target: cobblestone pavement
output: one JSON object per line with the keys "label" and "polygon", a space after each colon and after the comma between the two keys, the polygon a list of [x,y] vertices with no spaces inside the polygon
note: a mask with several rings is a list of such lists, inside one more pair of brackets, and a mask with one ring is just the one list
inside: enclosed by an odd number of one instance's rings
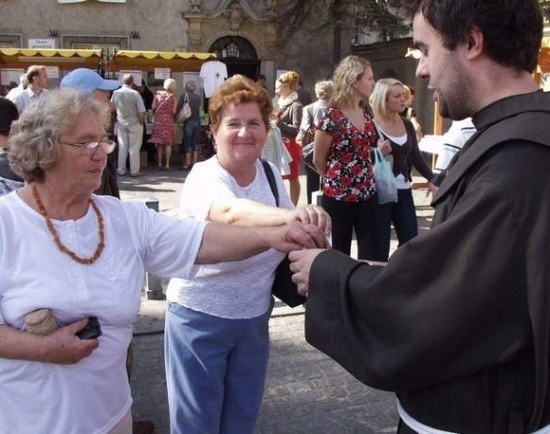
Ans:
{"label": "cobblestone pavement", "polygon": [[[362,384],[331,359],[305,342],[303,326],[304,316],[302,307],[291,309],[277,301],[270,321],[271,349],[265,393],[256,428],[256,434],[286,433],[390,433],[396,431],[397,418],[394,393],[376,390]],[[134,401],[132,411],[135,420],[148,420],[154,422],[157,434],[168,433],[168,415],[163,356],[164,300],[150,300],[144,293],[139,318],[135,325],[134,338],[134,359],[131,384]],[[159,211],[172,216],[177,216],[179,196],[186,172],[175,170],[166,173],[145,168],[143,177],[137,178],[121,177],[119,181],[123,200],[158,201]],[[424,188],[414,191],[420,232],[427,230],[433,213],[426,198]],[[391,247],[395,250],[395,240]],[[305,195],[301,199],[305,204]]]}

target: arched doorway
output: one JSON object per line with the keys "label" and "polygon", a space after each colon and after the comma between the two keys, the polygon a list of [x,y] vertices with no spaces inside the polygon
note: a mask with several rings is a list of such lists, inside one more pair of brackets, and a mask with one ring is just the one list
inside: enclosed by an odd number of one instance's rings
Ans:
{"label": "arched doorway", "polygon": [[241,74],[255,80],[258,76],[260,69],[260,62],[255,49],[251,43],[244,38],[237,36],[226,36],[216,40],[209,49],[208,52],[215,52],[219,60],[223,62],[227,65],[228,75]]}

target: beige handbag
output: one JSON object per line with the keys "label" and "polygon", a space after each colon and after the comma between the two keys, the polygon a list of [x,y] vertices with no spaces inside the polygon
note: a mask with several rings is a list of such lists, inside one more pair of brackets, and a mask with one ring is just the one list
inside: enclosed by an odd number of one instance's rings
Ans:
{"label": "beige handbag", "polygon": [[50,309],[45,308],[41,308],[28,313],[24,316],[25,330],[29,333],[40,335],[46,335],[51,333],[59,328],[59,326],[56,317],[51,313]]}

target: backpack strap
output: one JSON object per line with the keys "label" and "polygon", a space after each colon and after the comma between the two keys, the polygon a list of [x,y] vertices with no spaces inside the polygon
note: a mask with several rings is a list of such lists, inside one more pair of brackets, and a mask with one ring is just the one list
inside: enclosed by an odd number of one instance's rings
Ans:
{"label": "backpack strap", "polygon": [[275,198],[276,206],[279,207],[279,197],[278,190],[275,178],[271,167],[267,161],[263,159],[260,159],[264,169],[270,188]]}

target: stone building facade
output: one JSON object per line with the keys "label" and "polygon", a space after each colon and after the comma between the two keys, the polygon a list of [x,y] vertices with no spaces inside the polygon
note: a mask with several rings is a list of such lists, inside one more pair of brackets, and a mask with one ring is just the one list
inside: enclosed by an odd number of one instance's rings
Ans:
{"label": "stone building facade", "polygon": [[[313,92],[314,82],[331,77],[334,67],[333,58],[341,58],[352,52],[370,59],[376,76],[380,76],[390,69],[395,70],[397,78],[416,87],[418,91],[415,104],[425,132],[433,131],[433,104],[427,90],[414,78],[415,60],[403,57],[411,43],[410,38],[394,41],[358,45],[355,23],[346,21],[342,26],[340,55],[335,54],[333,28],[320,29],[315,26],[320,16],[311,16],[289,40],[283,40],[281,35],[285,34],[277,23],[275,10],[288,0],[164,0],[158,3],[147,0],[6,0],[1,0],[3,21],[0,25],[0,47],[28,47],[31,39],[53,40],[57,48],[77,49],[109,47],[121,50],[213,52],[227,65],[229,74],[241,73],[253,78],[263,73],[267,79],[268,89],[272,94],[278,70],[293,69],[301,74],[305,88]],[[184,78],[180,73],[171,73],[182,90]],[[79,66],[75,63],[67,65],[67,70]]]}
{"label": "stone building facade", "polygon": [[[108,47],[127,50],[216,52],[221,60],[228,65],[229,73],[243,73],[253,78],[264,73],[272,90],[278,69],[296,69],[302,74],[305,86],[311,89],[315,81],[329,77],[333,71],[331,32],[317,32],[312,36],[305,27],[289,41],[278,40],[279,31],[274,12],[278,0],[165,0],[158,2],[141,0],[1,0],[3,21],[0,25],[0,47],[28,47],[31,40],[54,41],[56,48],[80,49]],[[348,54],[350,47],[349,43],[344,43],[342,55]],[[343,40],[351,42],[351,36],[345,36]]]}

